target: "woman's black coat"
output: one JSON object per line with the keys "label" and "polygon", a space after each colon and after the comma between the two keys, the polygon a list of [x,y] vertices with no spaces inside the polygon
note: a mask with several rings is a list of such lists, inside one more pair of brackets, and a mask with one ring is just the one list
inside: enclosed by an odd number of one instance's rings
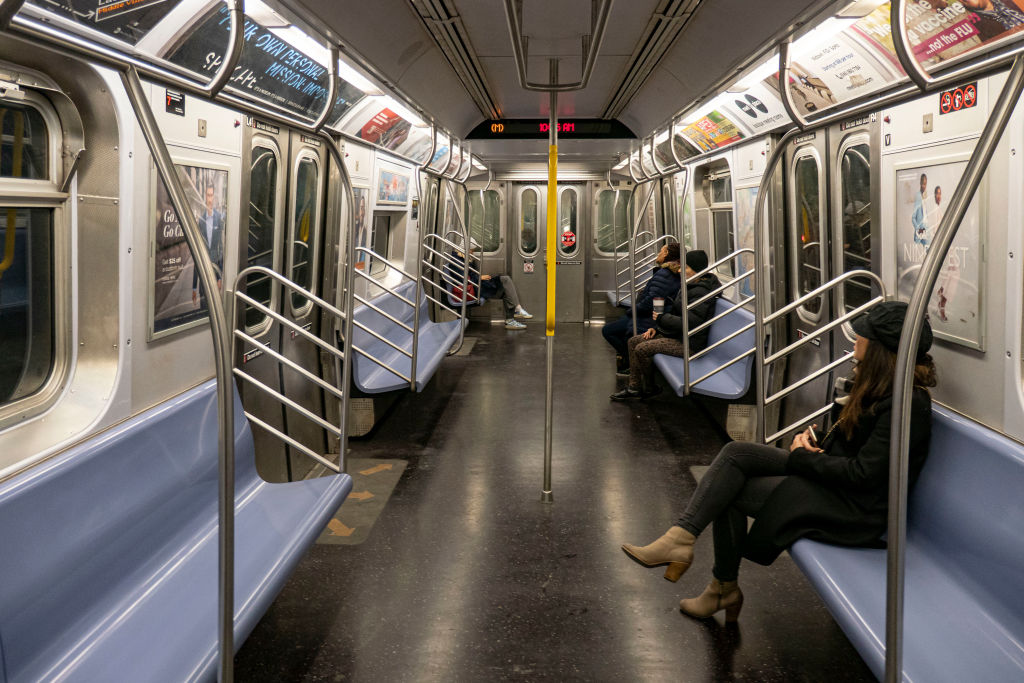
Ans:
{"label": "woman's black coat", "polygon": [[[654,326],[660,334],[679,339],[682,334],[682,296],[676,296],[670,311],[658,317]],[[707,273],[695,281],[688,284],[686,290],[686,301],[688,305],[704,297],[720,286],[720,280],[712,273]],[[715,314],[717,296],[713,296],[688,311],[688,329],[693,329],[707,321]],[[695,353],[707,347],[710,327],[699,332],[690,334],[690,352]]]}
{"label": "woman's black coat", "polygon": [[[840,545],[880,547],[887,524],[889,457],[892,405],[891,397],[878,402],[871,411],[864,413],[850,440],[843,434],[841,425],[831,431],[822,446],[827,453],[818,453],[799,448],[791,452],[787,464],[787,477],[772,493],[758,514],[744,545],[744,556],[766,566],[800,537]],[[914,389],[911,406],[909,465],[909,481],[912,488],[927,458],[931,429],[931,400],[926,390]],[[833,406],[833,415],[838,416],[838,406]]]}

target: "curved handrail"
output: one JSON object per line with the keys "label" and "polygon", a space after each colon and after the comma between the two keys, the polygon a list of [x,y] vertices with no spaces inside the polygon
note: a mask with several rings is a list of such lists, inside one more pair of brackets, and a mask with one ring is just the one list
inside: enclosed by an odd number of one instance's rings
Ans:
{"label": "curved handrail", "polygon": [[684,161],[680,158],[676,149],[675,140],[675,128],[680,116],[672,117],[669,127],[669,147],[673,158],[680,171],[684,169]]}
{"label": "curved handrail", "polygon": [[779,90],[784,108],[794,123],[802,130],[806,130],[808,123],[807,119],[797,110],[792,98],[792,91],[789,84],[789,80],[791,65],[791,37],[787,37],[779,43]]}
{"label": "curved handrail", "polygon": [[[223,89],[233,75],[241,56],[243,44],[244,10],[244,0],[226,0],[228,6],[229,22],[229,32],[228,49],[220,69],[208,85],[202,88],[206,95],[214,97]],[[329,103],[329,109],[333,103]]]}
{"label": "curved handrail", "polygon": [[[650,183],[650,190],[635,220],[633,232],[628,253],[630,269],[630,287],[635,286],[636,278],[636,237],[641,223],[647,208],[657,187],[656,183]],[[637,329],[637,325],[636,296],[635,292],[631,292],[631,311],[634,334]]]}
{"label": "curved handrail", "polygon": [[660,178],[666,175],[667,169],[661,167],[658,161],[655,146],[655,139],[656,135],[652,134],[650,138],[650,151],[653,165],[656,171],[656,175]]}
{"label": "curved handrail", "polygon": [[313,127],[315,131],[320,132],[334,108],[335,99],[337,94],[337,90],[339,51],[335,45],[330,48],[330,60],[328,82],[329,82],[326,106],[314,124]]}

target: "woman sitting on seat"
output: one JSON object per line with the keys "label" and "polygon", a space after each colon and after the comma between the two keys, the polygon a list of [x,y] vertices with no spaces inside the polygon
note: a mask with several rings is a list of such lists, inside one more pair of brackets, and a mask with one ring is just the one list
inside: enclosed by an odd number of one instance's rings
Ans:
{"label": "woman sitting on seat", "polygon": [[[461,282],[463,275],[462,261],[464,257],[460,251],[452,250],[452,259],[446,259],[445,269],[447,283],[452,297],[460,304],[468,298],[470,304],[474,303],[479,290],[479,298],[484,300],[498,298],[502,298],[505,314],[505,329],[518,330],[526,329],[526,325],[519,321],[534,318],[521,304],[517,290],[511,277],[504,274],[487,274],[479,275],[471,269],[468,285],[468,296],[463,298]],[[471,247],[471,264],[479,264],[479,259],[472,256],[479,249],[475,244]]]}
{"label": "woman sitting on seat", "polygon": [[[660,393],[660,388],[654,382],[654,355],[661,354],[683,357],[685,349],[682,339],[682,314],[684,297],[680,294],[675,297],[671,312],[662,314],[652,313],[654,326],[642,334],[631,337],[628,342],[629,381],[625,389],[610,396],[615,401],[643,399]],[[721,285],[715,273],[708,272],[686,285],[686,298],[688,330],[694,329],[714,316],[716,295],[698,303]],[[695,250],[685,253],[685,275],[688,280],[708,267],[708,256],[703,250]],[[690,334],[689,350],[692,354],[704,349],[707,345],[710,328]]]}
{"label": "woman sitting on seat", "polygon": [[[818,446],[812,428],[796,435],[789,450],[753,443],[731,442],[721,450],[697,487],[679,521],[655,542],[643,547],[622,545],[624,551],[644,566],[668,565],[664,577],[675,582],[692,563],[695,539],[713,521],[714,558],[713,579],[700,596],[680,601],[680,610],[691,617],[706,618],[726,609],[726,621],[736,621],[744,599],[737,582],[741,556],[766,566],[795,541],[804,537],[839,545],[878,546],[887,524],[890,434],[892,411],[892,389],[897,350],[907,305],[899,302],[884,302],[854,322],[856,367],[850,395],[833,406],[833,426]],[[912,488],[928,455],[931,424],[931,399],[927,388],[935,386],[935,367],[928,352],[932,339],[931,327],[925,320],[917,353],[911,408],[909,451],[909,483]],[[747,516],[756,517],[748,533]]]}

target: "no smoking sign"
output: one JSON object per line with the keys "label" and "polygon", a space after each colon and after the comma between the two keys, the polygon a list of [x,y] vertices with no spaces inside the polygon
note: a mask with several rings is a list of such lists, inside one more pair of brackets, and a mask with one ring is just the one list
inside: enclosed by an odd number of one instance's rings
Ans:
{"label": "no smoking sign", "polygon": [[561,242],[564,248],[570,248],[576,245],[576,234],[570,231],[562,232],[561,238]]}
{"label": "no smoking sign", "polygon": [[977,103],[977,82],[966,84],[968,85],[941,92],[939,101],[940,109],[940,114],[946,114],[960,110],[974,107]]}

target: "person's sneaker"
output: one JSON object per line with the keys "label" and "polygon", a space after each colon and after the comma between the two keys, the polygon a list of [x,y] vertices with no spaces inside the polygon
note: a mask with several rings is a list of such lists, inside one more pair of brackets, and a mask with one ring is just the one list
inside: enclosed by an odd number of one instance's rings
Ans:
{"label": "person's sneaker", "polygon": [[527,310],[521,307],[514,312],[514,317],[518,319],[532,319],[534,316],[526,311]]}
{"label": "person's sneaker", "polygon": [[509,330],[521,330],[526,329],[527,326],[525,324],[514,319],[509,319],[505,321],[505,328]]}
{"label": "person's sneaker", "polygon": [[609,398],[613,401],[620,401],[639,400],[645,397],[641,392],[632,390],[627,388],[613,394]]}

